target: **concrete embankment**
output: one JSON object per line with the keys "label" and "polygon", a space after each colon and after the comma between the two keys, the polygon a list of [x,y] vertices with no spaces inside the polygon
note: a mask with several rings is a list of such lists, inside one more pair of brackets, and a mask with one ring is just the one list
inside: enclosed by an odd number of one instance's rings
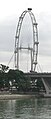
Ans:
{"label": "concrete embankment", "polygon": [[34,97],[34,95],[23,95],[15,94],[11,94],[7,95],[7,94],[2,95],[1,93],[0,98],[0,100],[8,100],[19,99],[23,98]]}
{"label": "concrete embankment", "polygon": [[43,94],[45,95],[39,94],[41,95],[37,95],[25,94],[0,94],[0,100],[12,100],[24,98],[29,98],[29,97],[33,98],[31,97],[42,98],[51,98],[51,95]]}
{"label": "concrete embankment", "polygon": [[51,98],[51,94],[44,94],[44,98]]}

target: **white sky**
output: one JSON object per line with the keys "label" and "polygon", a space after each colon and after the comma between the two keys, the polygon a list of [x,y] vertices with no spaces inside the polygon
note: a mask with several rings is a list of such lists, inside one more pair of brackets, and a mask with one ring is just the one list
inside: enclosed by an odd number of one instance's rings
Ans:
{"label": "white sky", "polygon": [[51,12],[51,0],[0,0],[0,20],[2,20],[6,18],[8,16],[12,15],[17,14],[17,16],[22,13],[22,11],[28,8],[28,7],[32,7],[33,11],[33,12],[38,14],[42,12]]}
{"label": "white sky", "polygon": [[[2,23],[4,23],[4,20],[5,22],[8,18],[16,16],[18,19],[19,17],[23,11],[27,9],[29,7],[33,8],[32,9],[32,13],[33,12],[36,18],[39,25],[38,24],[39,34],[39,43],[40,41],[39,52],[38,61],[41,66],[44,72],[45,71],[51,71],[51,54],[47,54],[50,52],[51,52],[50,50],[51,50],[51,36],[50,36],[49,31],[49,29],[51,34],[51,20],[50,22],[51,18],[51,0],[0,0],[0,22],[1,28],[2,26],[3,28]],[[43,46],[47,55],[45,56],[43,49]],[[3,57],[1,54],[0,58],[1,60]],[[1,43],[2,38],[0,41],[0,45]],[[48,36],[46,33],[46,32],[49,34]],[[45,39],[48,37],[47,41]],[[0,59],[0,64],[2,62]],[[47,28],[48,26],[48,30],[47,32]],[[1,33],[0,31],[0,35],[1,37]],[[4,55],[4,51],[2,51],[3,53]],[[49,48],[49,51],[46,50],[48,50]],[[5,55],[6,57],[6,52]],[[49,39],[49,35],[50,37]],[[44,38],[44,42],[43,40]],[[46,49],[45,47],[46,45]],[[6,60],[5,62],[7,62]],[[4,61],[3,62],[4,64]],[[2,58],[1,57],[2,56]]]}

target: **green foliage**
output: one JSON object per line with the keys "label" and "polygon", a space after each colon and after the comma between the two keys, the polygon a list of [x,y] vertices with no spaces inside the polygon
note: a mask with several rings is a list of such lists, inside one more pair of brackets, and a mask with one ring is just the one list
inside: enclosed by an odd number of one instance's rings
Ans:
{"label": "green foliage", "polygon": [[[11,69],[7,73],[5,72],[6,71],[5,68],[8,69],[8,68],[5,67],[5,66],[1,65],[2,67],[0,72],[0,89],[2,89],[2,88],[4,89],[7,88],[9,90],[10,88],[15,87],[17,91],[21,92],[22,91],[22,92],[35,91],[36,89],[38,89],[38,92],[41,89],[41,87],[43,87],[42,81],[41,80],[37,80],[35,87],[32,88],[32,86],[30,82],[31,82],[31,79],[28,77],[26,78],[23,72],[19,70],[13,70],[13,69]],[[3,67],[4,67],[4,68]]]}
{"label": "green foliage", "polygon": [[9,67],[5,65],[1,64],[0,63],[0,68],[1,72],[3,72],[7,71]]}
{"label": "green foliage", "polygon": [[38,79],[37,82],[37,87],[40,92],[41,87],[42,88],[44,89],[44,85],[41,79]]}
{"label": "green foliage", "polygon": [[30,82],[29,78],[26,78],[23,72],[18,70],[14,70],[10,69],[6,74],[2,69],[2,72],[0,72],[0,88],[3,88],[8,87],[8,90],[11,86],[9,82],[11,82],[12,86],[15,86],[18,91],[23,91],[23,92],[28,90],[30,87]]}

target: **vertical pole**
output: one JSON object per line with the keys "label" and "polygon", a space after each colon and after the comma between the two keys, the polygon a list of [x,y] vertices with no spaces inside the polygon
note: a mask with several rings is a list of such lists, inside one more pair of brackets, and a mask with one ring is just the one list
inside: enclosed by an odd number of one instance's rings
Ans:
{"label": "vertical pole", "polygon": [[19,69],[19,50],[17,50],[17,69]]}
{"label": "vertical pole", "polygon": [[19,69],[19,40],[18,38],[17,49],[17,69]]}
{"label": "vertical pole", "polygon": [[15,40],[15,48],[14,55],[15,55],[14,59],[15,69],[16,67],[16,38]]}
{"label": "vertical pole", "polygon": [[35,73],[34,66],[34,60],[35,56],[34,58],[35,50],[35,34],[34,23],[33,25],[33,70]]}
{"label": "vertical pole", "polygon": [[32,54],[32,48],[31,50],[31,71],[33,71],[33,65]]}

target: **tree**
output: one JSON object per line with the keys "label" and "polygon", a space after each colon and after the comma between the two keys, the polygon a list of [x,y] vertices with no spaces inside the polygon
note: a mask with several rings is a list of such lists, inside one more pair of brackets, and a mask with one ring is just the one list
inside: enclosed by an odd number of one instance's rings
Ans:
{"label": "tree", "polygon": [[1,72],[3,72],[7,71],[9,67],[5,65],[1,64],[0,65]]}
{"label": "tree", "polygon": [[12,85],[13,87],[13,85],[16,86],[17,89],[17,86],[19,91],[24,91],[22,92],[27,91],[30,87],[30,82],[29,78],[26,78],[23,72],[19,70],[9,70],[8,75],[8,80],[11,81]]}

